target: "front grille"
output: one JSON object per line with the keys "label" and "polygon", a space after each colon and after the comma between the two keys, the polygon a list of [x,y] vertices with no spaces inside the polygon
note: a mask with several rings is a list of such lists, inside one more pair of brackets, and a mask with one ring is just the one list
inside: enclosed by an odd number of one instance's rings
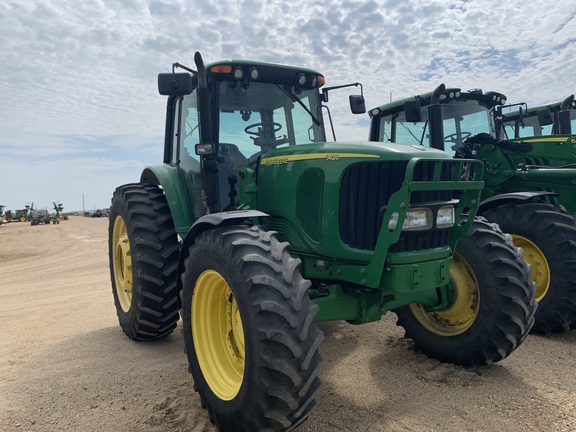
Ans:
{"label": "front grille", "polygon": [[344,243],[355,249],[374,250],[377,238],[382,222],[383,211],[391,195],[400,189],[405,176],[407,162],[403,161],[396,162],[369,162],[353,165],[344,174],[341,186],[339,209],[339,221],[340,235]]}
{"label": "front grille", "polygon": [[[386,207],[391,196],[401,188],[406,176],[407,161],[392,161],[390,162],[365,162],[351,166],[344,174],[341,187],[339,214],[339,230],[342,241],[352,248],[364,250],[374,250],[376,245]],[[446,246],[448,242],[449,229],[433,229],[433,230],[410,232],[402,232],[399,241],[390,248],[390,252],[405,252]],[[452,162],[453,161],[419,161],[414,168],[413,182],[426,182],[449,181],[459,177],[460,173]],[[433,190],[431,191],[412,191],[410,199],[410,207],[416,207],[420,204],[430,205],[447,202],[458,196],[461,191],[451,190]],[[440,172],[434,171],[440,167]]]}

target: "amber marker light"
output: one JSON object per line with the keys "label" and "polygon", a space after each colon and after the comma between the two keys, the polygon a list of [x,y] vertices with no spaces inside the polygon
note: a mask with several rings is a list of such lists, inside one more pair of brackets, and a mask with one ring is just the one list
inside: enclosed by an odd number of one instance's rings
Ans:
{"label": "amber marker light", "polygon": [[232,66],[230,65],[217,65],[212,67],[211,67],[210,71],[213,73],[221,73],[228,74],[232,72]]}

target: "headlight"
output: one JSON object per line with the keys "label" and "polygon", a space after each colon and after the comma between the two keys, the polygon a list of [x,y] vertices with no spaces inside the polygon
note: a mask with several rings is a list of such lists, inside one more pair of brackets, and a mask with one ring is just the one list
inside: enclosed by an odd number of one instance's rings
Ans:
{"label": "headlight", "polygon": [[444,206],[439,209],[437,214],[436,221],[436,228],[445,228],[454,226],[455,220],[455,216],[454,207],[450,206]]}
{"label": "headlight", "polygon": [[[432,219],[433,221],[432,212],[430,209],[425,208],[423,209],[413,209],[409,210],[404,221],[402,228],[403,231],[407,231],[424,230],[432,228]],[[398,221],[399,215],[396,211],[391,216],[388,226],[388,229],[391,231],[395,229]]]}

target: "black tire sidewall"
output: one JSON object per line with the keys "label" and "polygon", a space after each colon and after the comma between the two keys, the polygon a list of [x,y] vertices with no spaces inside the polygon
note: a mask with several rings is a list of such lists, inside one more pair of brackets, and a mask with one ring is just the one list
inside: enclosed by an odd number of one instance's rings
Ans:
{"label": "black tire sidewall", "polygon": [[[191,289],[184,288],[182,292],[182,307],[183,333],[190,367],[192,371],[198,391],[210,398],[206,403],[213,406],[218,413],[230,418],[240,415],[250,401],[256,397],[254,391],[250,389],[251,375],[253,368],[247,366],[253,361],[251,354],[255,348],[255,338],[252,321],[246,312],[250,307],[245,295],[246,286],[240,280],[239,264],[231,261],[230,256],[215,248],[209,248],[215,244],[210,244],[208,250],[204,248],[201,254],[191,253],[189,259],[193,260],[194,264],[183,280],[183,286],[190,284]],[[245,344],[245,364],[244,377],[238,394],[231,401],[225,401],[216,396],[209,387],[200,368],[192,335],[191,310],[195,283],[202,273],[207,270],[213,270],[219,273],[226,281],[232,292],[237,303],[243,327]]]}
{"label": "black tire sidewall", "polygon": [[[322,384],[318,376],[322,362],[318,348],[324,336],[316,325],[315,316],[319,308],[310,301],[308,294],[311,283],[302,277],[300,271],[301,261],[289,255],[288,244],[277,241],[276,233],[257,226],[232,225],[203,232],[189,249],[189,255],[184,264],[182,296],[183,333],[190,367],[203,407],[207,408],[211,418],[222,431],[290,430],[305,420],[315,405],[315,397]],[[237,394],[230,401],[222,400],[210,389],[200,368],[193,340],[191,315],[193,293],[199,276],[206,270],[214,270],[227,282],[237,303],[244,334],[245,356],[244,375]]]}
{"label": "black tire sidewall", "polygon": [[[416,344],[424,353],[435,357],[441,361],[467,366],[474,366],[493,363],[500,360],[514,350],[527,335],[534,321],[533,316],[537,306],[534,297],[534,284],[531,280],[527,265],[523,262],[521,254],[497,227],[484,221],[475,220],[471,233],[458,241],[455,254],[465,260],[472,271],[479,290],[479,308],[474,321],[465,332],[455,335],[440,335],[424,327],[416,318],[408,306],[397,309],[398,325],[404,327],[407,337],[414,339]],[[513,313],[516,320],[523,322],[511,324],[509,313]]]}
{"label": "black tire sidewall", "polygon": [[[112,200],[109,219],[109,251],[110,273],[114,300],[120,325],[125,333],[133,340],[149,340],[161,338],[171,333],[174,329],[178,320],[177,287],[177,268],[179,244],[165,196],[157,186],[148,184],[127,184],[117,189]],[[130,307],[128,311],[123,310],[119,301],[114,272],[114,227],[118,217],[122,218],[126,227],[132,262],[132,290]]]}
{"label": "black tire sidewall", "polygon": [[[576,326],[576,249],[567,242],[576,243],[576,227],[574,227],[574,218],[561,206],[543,203],[519,203],[506,205],[487,212],[486,217],[499,224],[502,230],[510,234],[524,237],[536,245],[543,254],[549,269],[550,282],[548,291],[539,303],[534,330],[545,333],[566,331]],[[563,243],[563,247],[558,246]]]}

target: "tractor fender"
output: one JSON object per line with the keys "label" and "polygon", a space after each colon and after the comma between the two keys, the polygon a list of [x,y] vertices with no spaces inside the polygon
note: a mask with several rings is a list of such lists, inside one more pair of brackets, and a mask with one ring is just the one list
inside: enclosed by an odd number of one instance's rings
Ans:
{"label": "tractor fender", "polygon": [[480,204],[477,214],[480,215],[491,209],[498,207],[502,205],[514,202],[521,202],[528,201],[534,198],[545,197],[558,196],[559,194],[555,192],[541,191],[537,191],[533,192],[515,192],[502,194],[493,196],[482,201]]}
{"label": "tractor fender", "polygon": [[173,165],[164,164],[160,165],[147,166],[143,171],[140,180],[141,183],[151,184],[161,186],[169,206],[176,231],[182,236],[183,233],[187,232],[194,219],[188,210],[186,205],[182,205],[188,201],[181,179],[178,168]]}
{"label": "tractor fender", "polygon": [[[238,210],[232,211],[215,213],[202,216],[194,223],[184,238],[180,249],[180,253],[178,263],[178,268],[177,289],[179,294],[182,288],[182,280],[181,275],[184,269],[184,262],[188,255],[189,248],[194,242],[196,238],[204,232],[221,226],[232,225],[243,222],[250,218],[254,218],[269,217],[269,215],[257,210]],[[177,301],[181,302],[180,294]]]}

